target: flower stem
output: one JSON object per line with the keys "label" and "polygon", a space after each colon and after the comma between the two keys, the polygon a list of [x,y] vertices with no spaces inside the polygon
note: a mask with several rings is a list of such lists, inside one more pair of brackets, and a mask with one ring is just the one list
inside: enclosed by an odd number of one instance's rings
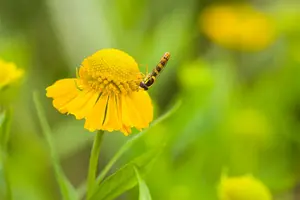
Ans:
{"label": "flower stem", "polygon": [[87,198],[88,200],[91,196],[93,192],[94,187],[96,183],[95,178],[96,180],[96,176],[98,165],[98,160],[100,152],[101,144],[104,133],[104,131],[102,130],[100,130],[96,133],[94,141],[91,151],[91,153],[89,163],[89,168],[87,182]]}
{"label": "flower stem", "polygon": [[10,180],[10,178],[8,172],[9,174],[8,169],[9,169],[7,155],[4,154],[6,153],[2,153],[1,157],[2,159],[3,169],[4,175],[4,179],[6,183],[6,198],[7,200],[11,200],[12,198],[12,193],[10,183],[11,185]]}
{"label": "flower stem", "polygon": [[11,181],[10,183],[9,169],[8,154],[8,150],[7,146],[9,141],[10,136],[10,132],[12,113],[11,108],[8,108],[5,112],[5,116],[4,120],[0,126],[0,143],[0,159],[2,162],[2,169],[4,173],[4,180],[6,184],[6,198],[7,200],[11,200],[12,198]]}

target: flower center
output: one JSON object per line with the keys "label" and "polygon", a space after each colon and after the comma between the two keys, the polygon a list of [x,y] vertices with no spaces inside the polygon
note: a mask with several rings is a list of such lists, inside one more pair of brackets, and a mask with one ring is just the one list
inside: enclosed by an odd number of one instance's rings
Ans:
{"label": "flower center", "polygon": [[127,94],[139,90],[139,84],[142,79],[142,75],[139,70],[138,66],[134,59],[126,53],[116,49],[104,49],[97,52],[83,61],[79,70],[80,85],[93,89],[99,92],[110,94]]}

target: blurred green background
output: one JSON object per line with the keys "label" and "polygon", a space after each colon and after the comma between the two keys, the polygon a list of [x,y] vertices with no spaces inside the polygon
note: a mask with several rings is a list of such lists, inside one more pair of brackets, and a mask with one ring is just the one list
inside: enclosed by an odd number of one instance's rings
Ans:
{"label": "blurred green background", "polygon": [[[166,68],[149,92],[155,106],[155,118],[167,112],[178,99],[182,99],[182,105],[171,117],[155,126],[148,132],[142,142],[135,146],[113,167],[113,171],[146,149],[166,141],[166,147],[151,171],[145,178],[154,200],[177,200],[194,199],[213,200],[218,199],[218,185],[224,170],[230,176],[241,176],[251,174],[267,186],[276,200],[300,200],[300,37],[300,3],[296,0],[276,1],[272,0],[254,1],[166,0],[162,1],[154,0],[63,0],[0,0],[0,56],[3,60],[12,61],[25,70],[25,75],[19,83],[1,93],[0,101],[3,107],[11,105],[14,111],[9,149],[9,171],[14,199],[27,200],[46,200],[61,199],[51,163],[47,146],[43,137],[32,98],[33,90],[38,91],[54,135],[55,143],[64,171],[73,184],[77,187],[86,179],[90,148],[94,134],[83,129],[83,121],[78,121],[72,116],[61,115],[52,107],[51,100],[45,97],[45,88],[59,79],[76,76],[76,69],[84,58],[103,48],[118,48],[133,56],[139,64],[142,72],[146,72],[146,66],[152,69],[166,50],[171,52],[171,58]],[[99,170],[103,167],[126,140],[133,136],[126,137],[119,133],[107,133],[101,151]],[[138,188],[136,187],[119,196],[119,200],[138,199]],[[0,197],[5,192],[3,178],[0,173]]]}

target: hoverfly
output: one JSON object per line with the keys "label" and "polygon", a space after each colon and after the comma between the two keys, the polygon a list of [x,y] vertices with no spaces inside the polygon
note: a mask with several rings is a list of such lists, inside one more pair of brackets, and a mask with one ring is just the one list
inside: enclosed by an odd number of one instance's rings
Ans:
{"label": "hoverfly", "polygon": [[156,78],[161,72],[166,65],[168,61],[170,58],[170,53],[168,52],[166,52],[160,60],[158,64],[156,66],[152,71],[152,72],[146,75],[142,82],[140,82],[140,87],[144,89],[144,90],[148,90],[153,84],[155,82]]}

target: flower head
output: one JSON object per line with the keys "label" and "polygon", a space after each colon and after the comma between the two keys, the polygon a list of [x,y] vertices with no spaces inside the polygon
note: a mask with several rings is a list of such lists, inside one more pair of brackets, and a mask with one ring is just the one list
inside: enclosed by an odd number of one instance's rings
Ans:
{"label": "flower head", "polygon": [[200,26],[203,31],[210,39],[219,44],[226,47],[239,50],[248,51],[258,51],[263,49],[269,46],[274,41],[275,37],[275,28],[272,22],[268,16],[264,13],[257,10],[253,7],[249,5],[245,4],[238,4],[234,5],[218,5],[212,6],[208,8],[201,14],[200,19]]}
{"label": "flower head", "polygon": [[12,83],[21,77],[23,74],[24,73],[22,69],[18,69],[14,63],[10,62],[6,62],[0,59],[0,69],[1,73],[0,74],[0,89]]}
{"label": "flower head", "polygon": [[219,186],[219,199],[222,200],[271,200],[272,198],[271,194],[268,188],[259,180],[250,175],[244,175],[246,176],[232,177],[225,177],[227,176],[222,177],[221,182]]}
{"label": "flower head", "polygon": [[85,128],[90,131],[101,130],[107,130],[109,131],[118,130],[127,135],[131,132],[132,126],[141,129],[147,127],[152,120],[153,116],[153,108],[149,94],[138,87],[143,77],[139,70],[138,66],[134,59],[126,53],[116,49],[103,49],[88,57],[83,61],[78,71],[78,78],[63,79],[56,82],[47,88],[47,97],[53,98],[53,106],[62,113],[73,114],[78,119],[85,119]]}

